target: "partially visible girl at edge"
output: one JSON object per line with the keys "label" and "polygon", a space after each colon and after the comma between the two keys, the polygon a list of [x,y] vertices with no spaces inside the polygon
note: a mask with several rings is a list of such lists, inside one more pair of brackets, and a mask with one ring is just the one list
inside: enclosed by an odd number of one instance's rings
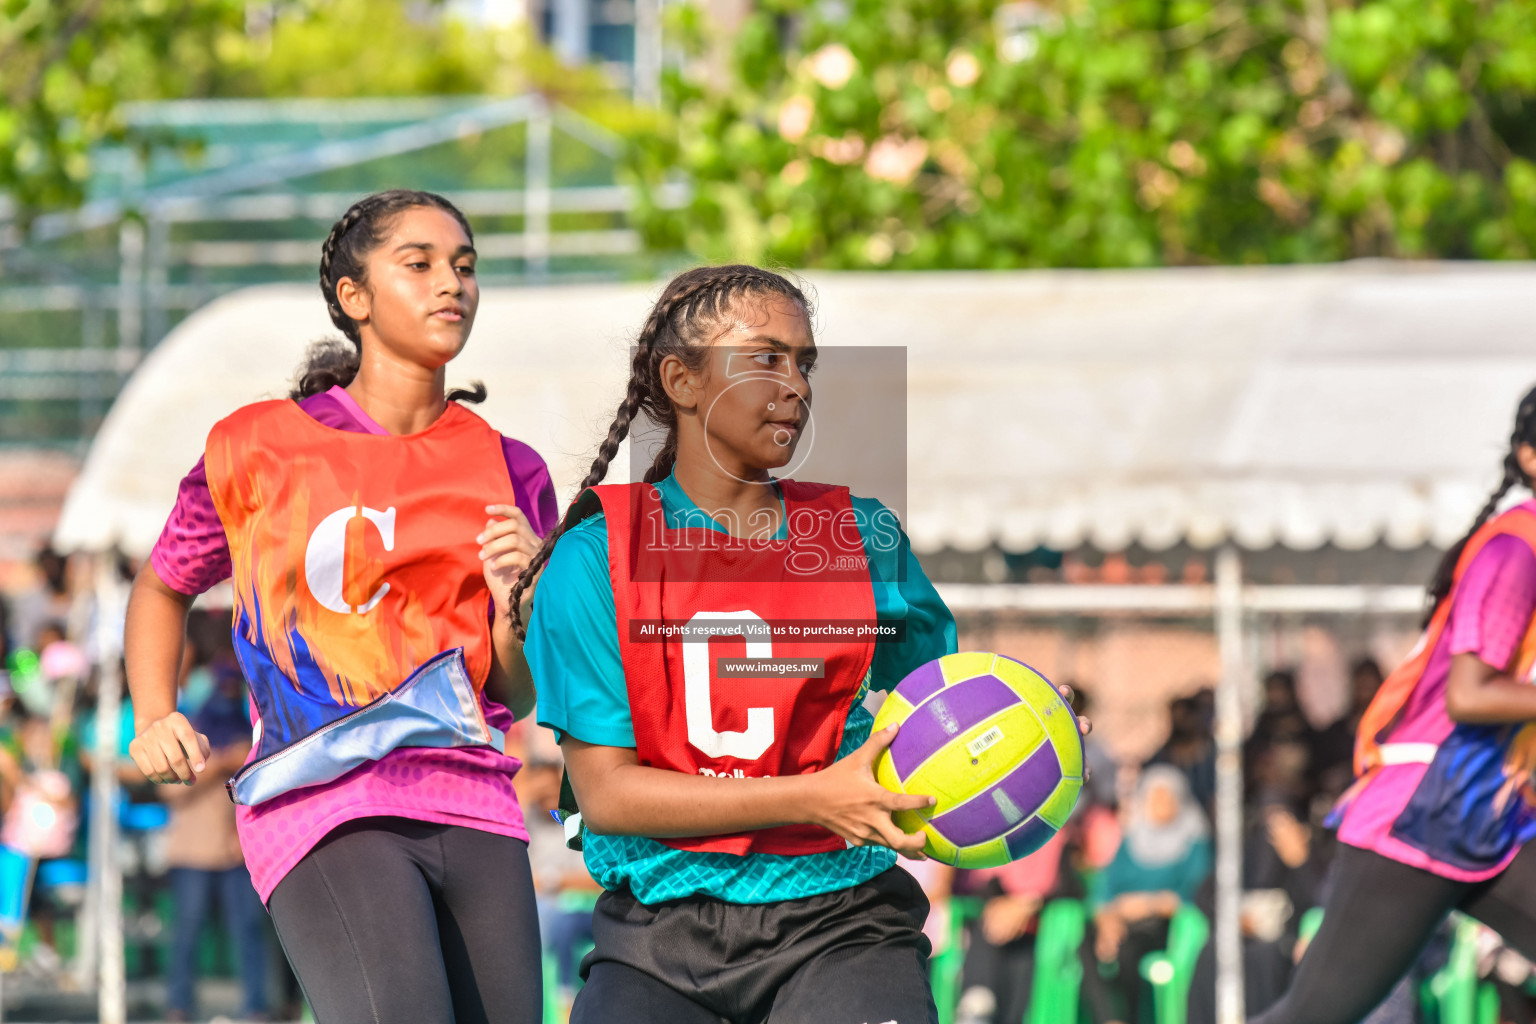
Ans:
{"label": "partially visible girl at edge", "polygon": [[393,190],[358,201],[334,226],[321,251],[320,283],[332,320],[352,344],[313,348],[290,399],[246,405],[215,426],[154,551],[135,583],[127,617],[126,656],[137,731],[130,753],[141,770],[156,783],[188,783],[204,769],[209,745],[176,710],[176,679],[187,611],[195,595],[233,575],[235,645],[252,694],[256,747],[230,785],[246,862],[319,1023],[535,1022],[541,1009],[540,949],[522,814],[511,782],[520,762],[501,751],[505,730],[535,704],[531,678],[508,620],[512,584],[556,519],[553,492],[544,462],[526,445],[502,436],[459,403],[484,399],[484,390],[444,392],[445,367],[466,344],[479,301],[472,236],[464,216],[442,196]]}
{"label": "partially visible girl at edge", "polygon": [[[545,567],[529,625],[527,654],[540,691],[538,721],[557,731],[583,822],[586,866],[605,889],[595,909],[593,949],[571,1017],[573,1024],[762,1024],[916,1024],[937,1019],[928,981],[927,901],[913,877],[895,868],[897,852],[920,857],[923,841],[894,825],[891,812],[933,806],[930,796],[894,794],[877,784],[870,768],[896,729],[869,736],[873,718],[861,703],[870,688],[888,690],[916,667],[956,649],[954,620],[917,563],[891,511],[842,487],[772,479],[768,472],[789,463],[809,418],[807,379],[817,359],[808,303],[800,289],[780,275],[749,266],[717,266],[688,271],[668,283],[639,335],[626,397],[576,500],[518,584]],[[708,626],[723,619],[722,635],[740,636],[742,619],[905,623],[904,639],[748,642],[749,657],[824,658],[824,678],[714,680],[707,643],[647,642],[638,631],[648,619]],[[597,487],[640,410],[668,431],[644,484]],[[815,566],[795,565],[795,551],[826,553]]]}
{"label": "partially visible girl at edge", "polygon": [[1536,957],[1536,850],[1525,844],[1536,834],[1531,774],[1536,762],[1536,693],[1530,678],[1536,662],[1536,502],[1528,500],[1496,516],[1501,500],[1516,486],[1529,489],[1536,474],[1536,393],[1533,389],[1520,402],[1499,485],[1464,538],[1445,553],[1428,591],[1433,604],[1422,639],[1406,661],[1388,678],[1361,719],[1356,748],[1357,780],[1337,809],[1339,841],[1323,920],[1282,1000],[1257,1019],[1265,1024],[1348,1024],[1362,1019],[1383,1000],[1411,965],[1446,914],[1458,909],[1485,923],[1528,957]]}

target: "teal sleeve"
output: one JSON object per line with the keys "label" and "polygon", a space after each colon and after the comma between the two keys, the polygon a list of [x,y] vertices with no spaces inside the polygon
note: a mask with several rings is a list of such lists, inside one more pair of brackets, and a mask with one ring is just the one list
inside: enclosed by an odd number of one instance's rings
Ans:
{"label": "teal sleeve", "polygon": [[1131,891],[1129,875],[1133,872],[1126,849],[1122,846],[1110,863],[1094,878],[1091,888],[1091,903],[1096,908],[1102,906],[1127,891]]}
{"label": "teal sleeve", "polygon": [[1192,844],[1187,854],[1177,863],[1155,868],[1146,868],[1135,862],[1124,843],[1110,864],[1095,879],[1092,893],[1094,906],[1100,906],[1125,893],[1152,892],[1167,890],[1175,892],[1186,902],[1192,902],[1211,869],[1212,861],[1212,847],[1209,839],[1202,839]]}
{"label": "teal sleeve", "polygon": [[875,593],[877,617],[882,622],[900,620],[906,622],[906,634],[901,642],[882,640],[877,644],[871,671],[871,689],[886,691],[894,688],[905,676],[924,663],[957,651],[956,627],[953,616],[925,574],[893,512],[874,499],[852,498],[859,522]]}
{"label": "teal sleeve", "polygon": [[538,583],[524,649],[537,690],[537,722],[554,730],[558,739],[568,735],[591,744],[632,748],[636,745],[619,645],[615,604],[609,571],[606,526],[600,514],[583,521],[560,537]]}
{"label": "teal sleeve", "polygon": [[1184,874],[1176,890],[1179,896],[1186,902],[1193,902],[1211,870],[1213,856],[1212,845],[1209,839],[1202,839],[1193,845],[1184,861]]}

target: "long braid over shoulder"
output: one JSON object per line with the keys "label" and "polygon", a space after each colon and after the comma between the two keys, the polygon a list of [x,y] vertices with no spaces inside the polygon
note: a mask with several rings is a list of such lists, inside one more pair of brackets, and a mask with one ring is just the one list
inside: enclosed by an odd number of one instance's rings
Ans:
{"label": "long braid over shoulder", "polygon": [[[319,268],[319,284],[331,320],[347,340],[328,339],[311,344],[289,396],[296,400],[328,390],[331,386],[348,386],[357,374],[361,356],[361,337],[358,323],[344,312],[337,297],[338,284],[346,277],[365,285],[368,256],[384,241],[395,217],[406,210],[419,207],[439,208],[455,218],[472,242],[473,232],[463,213],[441,194],[413,190],[391,190],[370,195],[351,205],[332,227],[322,246]],[[477,384],[468,389],[455,389],[447,395],[449,400],[484,401],[485,387]]]}
{"label": "long braid over shoulder", "polygon": [[[678,275],[665,287],[636,338],[625,397],[589,471],[576,490],[576,497],[602,481],[639,413],[643,411],[655,423],[667,429],[666,437],[643,478],[646,483],[656,483],[672,472],[677,452],[677,415],[661,383],[661,363],[674,354],[692,371],[702,368],[707,344],[722,330],[723,322],[741,299],[777,296],[794,301],[812,315],[812,306],[801,288],[779,273],[747,265],[698,267]],[[514,585],[510,599],[513,628],[520,640],[526,636],[520,598],[547,562],[566,525],[564,519],[547,536]]]}
{"label": "long braid over shoulder", "polygon": [[1521,445],[1536,447],[1536,387],[1521,398],[1508,448],[1503,460],[1503,474],[1499,484],[1492,493],[1465,535],[1445,552],[1427,589],[1427,608],[1424,619],[1426,626],[1441,604],[1449,595],[1454,582],[1456,567],[1471,537],[1493,517],[1506,495],[1516,484],[1531,488],[1532,481],[1521,468],[1518,455]]}

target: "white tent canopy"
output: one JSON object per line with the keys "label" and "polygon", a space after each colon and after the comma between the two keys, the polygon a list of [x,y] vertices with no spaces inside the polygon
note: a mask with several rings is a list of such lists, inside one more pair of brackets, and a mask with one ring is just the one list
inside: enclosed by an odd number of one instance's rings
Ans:
{"label": "white tent canopy", "polygon": [[[815,274],[820,345],[900,345],[908,349],[907,502],[909,528],[918,549],[1097,545],[1212,546],[1230,539],[1248,548],[1445,544],[1459,536],[1498,475],[1514,407],[1536,376],[1536,266],[1515,265],[1365,263],[1329,266],[1089,272]],[[212,423],[242,403],[282,394],[307,342],[333,332],[315,287],[252,288],[215,301],[186,320],[145,360],[114,405],[69,496],[55,539],[64,548],[150,549]],[[484,379],[491,397],[479,411],[502,431],[528,442],[547,459],[563,501],[583,474],[623,392],[629,343],[659,285],[584,285],[485,292],[473,339],[450,373],[450,384]]]}

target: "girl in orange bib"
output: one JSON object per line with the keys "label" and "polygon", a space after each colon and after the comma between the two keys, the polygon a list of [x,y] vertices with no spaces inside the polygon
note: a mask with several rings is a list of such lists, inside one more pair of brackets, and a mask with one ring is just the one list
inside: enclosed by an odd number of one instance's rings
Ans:
{"label": "girl in orange bib", "polygon": [[355,348],[317,348],[291,400],[255,402],[216,424],[149,564],[136,582],[127,622],[127,659],[137,732],[130,753],[153,782],[196,784],[209,748],[176,708],[176,675],[186,612],[194,594],[226,576],[234,582],[234,641],[253,704],[253,751],[229,783],[246,860],[319,1023],[477,1021],[530,1024],[541,1015],[541,963],[523,820],[511,782],[520,762],[502,752],[505,729],[533,708],[533,684],[509,621],[511,586],[553,521],[554,498],[542,460],[459,404],[484,392],[444,392],[445,366],[466,343],[478,303],[473,240],[463,215],[439,195],[404,191],[374,195],[353,206],[334,227],[322,253],[321,284],[332,318]]}

